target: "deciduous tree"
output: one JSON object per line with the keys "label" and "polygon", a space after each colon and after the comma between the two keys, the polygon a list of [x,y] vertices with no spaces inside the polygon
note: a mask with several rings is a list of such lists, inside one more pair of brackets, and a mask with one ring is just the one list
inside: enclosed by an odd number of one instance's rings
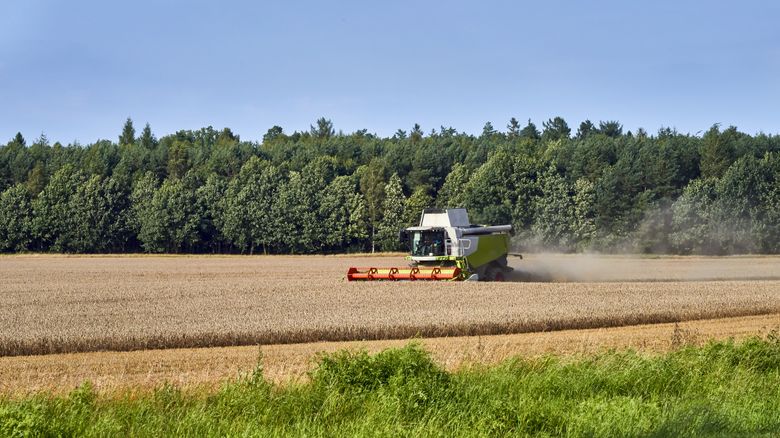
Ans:
{"label": "deciduous tree", "polygon": [[398,237],[399,230],[404,228],[404,206],[407,198],[404,196],[402,183],[400,178],[397,174],[393,174],[384,188],[384,199],[382,207],[383,215],[377,231],[377,237],[380,247],[383,251],[392,251],[399,250],[401,247]]}

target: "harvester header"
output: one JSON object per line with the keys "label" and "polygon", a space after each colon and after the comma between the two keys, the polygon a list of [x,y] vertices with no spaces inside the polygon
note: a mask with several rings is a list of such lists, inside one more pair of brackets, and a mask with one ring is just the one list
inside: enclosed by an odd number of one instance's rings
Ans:
{"label": "harvester header", "polygon": [[503,281],[506,274],[513,270],[507,263],[511,225],[484,226],[471,224],[466,209],[461,208],[447,209],[423,209],[419,225],[401,230],[398,238],[409,248],[410,254],[405,258],[411,263],[406,267],[350,267],[347,273],[347,281],[396,280],[466,280]]}

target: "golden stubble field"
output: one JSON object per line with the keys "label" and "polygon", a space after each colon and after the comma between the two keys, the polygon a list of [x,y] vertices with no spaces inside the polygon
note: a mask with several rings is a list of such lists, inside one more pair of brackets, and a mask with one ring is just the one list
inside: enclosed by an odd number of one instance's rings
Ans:
{"label": "golden stubble field", "polygon": [[404,262],[401,257],[296,256],[181,256],[93,256],[0,256],[0,356],[115,350],[132,350],[333,341],[498,334],[603,327],[780,313],[780,257],[741,257],[707,258],[692,257],[638,258],[614,256],[534,255],[511,263],[536,282],[480,283],[346,283],[343,276],[349,265],[397,265]]}
{"label": "golden stubble field", "polygon": [[[344,350],[365,350],[371,353],[407,345],[408,340],[321,342],[277,345],[143,350],[124,352],[96,352],[27,356],[0,357],[0,395],[23,395],[42,391],[64,395],[88,380],[101,394],[120,396],[153,390],[166,382],[184,389],[213,391],[228,381],[252,372],[261,357],[264,377],[275,383],[306,380],[320,354]],[[427,338],[418,340],[437,362],[449,370],[456,370],[462,367],[492,365],[516,356],[531,357],[553,354],[565,359],[580,357],[613,349],[631,349],[643,354],[655,354],[690,345],[700,345],[714,339],[733,339],[737,341],[750,336],[764,336],[780,328],[780,314],[763,315],[632,326],[486,336]]]}

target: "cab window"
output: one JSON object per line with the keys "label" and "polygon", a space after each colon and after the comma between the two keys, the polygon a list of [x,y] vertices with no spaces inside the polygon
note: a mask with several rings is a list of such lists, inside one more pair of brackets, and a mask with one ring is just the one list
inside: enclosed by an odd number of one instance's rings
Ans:
{"label": "cab window", "polygon": [[446,255],[445,242],[445,236],[443,231],[414,231],[411,240],[411,252],[412,256],[424,257],[429,256],[442,256]]}

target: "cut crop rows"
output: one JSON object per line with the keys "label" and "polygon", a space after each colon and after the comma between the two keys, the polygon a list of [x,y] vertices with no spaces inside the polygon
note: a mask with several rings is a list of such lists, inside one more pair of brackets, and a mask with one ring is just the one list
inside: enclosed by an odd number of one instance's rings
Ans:
{"label": "cut crop rows", "polygon": [[637,259],[624,257],[532,256],[513,264],[539,278],[570,281],[519,283],[346,283],[343,278],[348,265],[398,265],[400,258],[315,256],[285,257],[103,257],[15,256],[0,259],[0,356],[90,351],[290,343],[324,341],[497,334],[629,325],[780,312],[780,258],[762,257]]}

